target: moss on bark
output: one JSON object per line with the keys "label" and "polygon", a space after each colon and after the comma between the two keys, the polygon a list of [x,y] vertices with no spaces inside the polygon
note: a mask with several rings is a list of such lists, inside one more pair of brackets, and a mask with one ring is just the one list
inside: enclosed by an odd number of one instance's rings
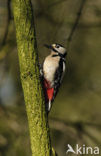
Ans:
{"label": "moss on bark", "polygon": [[51,154],[51,146],[49,134],[48,122],[45,110],[45,103],[41,85],[39,76],[38,59],[37,46],[35,36],[36,38],[35,31],[35,27],[34,23],[33,12],[30,0],[13,0],[13,8],[14,18],[16,30],[16,34],[18,51],[19,60],[21,77],[22,87],[23,89],[26,108],[28,119],[30,135],[32,154],[32,156],[50,156]]}

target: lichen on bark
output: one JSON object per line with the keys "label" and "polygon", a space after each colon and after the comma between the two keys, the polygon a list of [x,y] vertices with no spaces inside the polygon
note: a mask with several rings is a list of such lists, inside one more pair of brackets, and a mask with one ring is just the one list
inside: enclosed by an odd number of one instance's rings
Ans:
{"label": "lichen on bark", "polygon": [[35,27],[34,23],[33,12],[31,2],[30,0],[12,0],[13,2],[13,9],[14,19],[16,30],[16,34],[18,51],[19,61],[20,67],[21,79],[24,96],[26,107],[26,108],[28,119],[30,136],[32,153],[32,156],[50,156],[51,154],[51,144],[49,134],[48,121],[47,116],[45,110],[45,103],[41,85],[38,64],[38,56],[36,40]]}

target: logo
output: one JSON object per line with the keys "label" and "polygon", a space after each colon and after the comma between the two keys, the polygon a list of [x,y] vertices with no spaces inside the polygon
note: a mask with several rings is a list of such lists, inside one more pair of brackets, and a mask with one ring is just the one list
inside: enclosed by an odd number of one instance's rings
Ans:
{"label": "logo", "polygon": [[99,147],[88,147],[85,145],[84,144],[81,148],[77,143],[75,149],[73,149],[73,147],[69,144],[68,143],[67,148],[68,148],[66,152],[66,154],[71,153],[69,152],[76,154],[82,154],[80,155],[85,154],[99,155],[100,151],[99,152]]}

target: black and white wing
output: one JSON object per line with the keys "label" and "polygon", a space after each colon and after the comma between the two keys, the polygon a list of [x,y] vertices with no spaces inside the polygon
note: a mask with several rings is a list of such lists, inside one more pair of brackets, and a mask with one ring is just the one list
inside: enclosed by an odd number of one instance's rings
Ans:
{"label": "black and white wing", "polygon": [[56,96],[60,87],[62,81],[65,71],[65,61],[62,59],[60,59],[59,66],[56,71],[56,73],[54,79],[54,92],[53,101]]}

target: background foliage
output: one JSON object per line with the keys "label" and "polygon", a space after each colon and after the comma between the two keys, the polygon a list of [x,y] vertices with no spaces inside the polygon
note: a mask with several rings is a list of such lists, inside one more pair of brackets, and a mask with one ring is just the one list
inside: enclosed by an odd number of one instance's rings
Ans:
{"label": "background foliage", "polygon": [[[80,145],[85,144],[88,146],[98,146],[101,150],[101,70],[101,51],[100,53],[101,45],[101,0],[85,0],[85,3],[83,3],[82,14],[80,15],[80,7],[83,1],[84,0],[56,0],[52,1],[48,0],[32,0],[33,5],[34,3],[35,21],[37,38],[40,62],[42,62],[49,53],[49,51],[43,47],[44,43],[50,44],[56,42],[64,45],[68,50],[67,63],[67,67],[65,76],[62,84],[61,89],[55,101],[51,112],[49,116],[49,122],[51,130],[52,143],[56,150],[59,155],[64,156],[66,155],[67,145],[68,143],[75,147],[76,142]],[[0,0],[0,156],[9,156],[14,155],[25,156],[30,155],[30,147],[29,138],[28,127],[23,96],[20,80],[19,73],[19,69],[17,51],[16,46],[15,33],[15,29],[13,21],[12,9],[12,5],[10,4],[10,0]],[[76,19],[80,16],[77,22],[77,26],[72,36],[71,41],[67,41]]]}

